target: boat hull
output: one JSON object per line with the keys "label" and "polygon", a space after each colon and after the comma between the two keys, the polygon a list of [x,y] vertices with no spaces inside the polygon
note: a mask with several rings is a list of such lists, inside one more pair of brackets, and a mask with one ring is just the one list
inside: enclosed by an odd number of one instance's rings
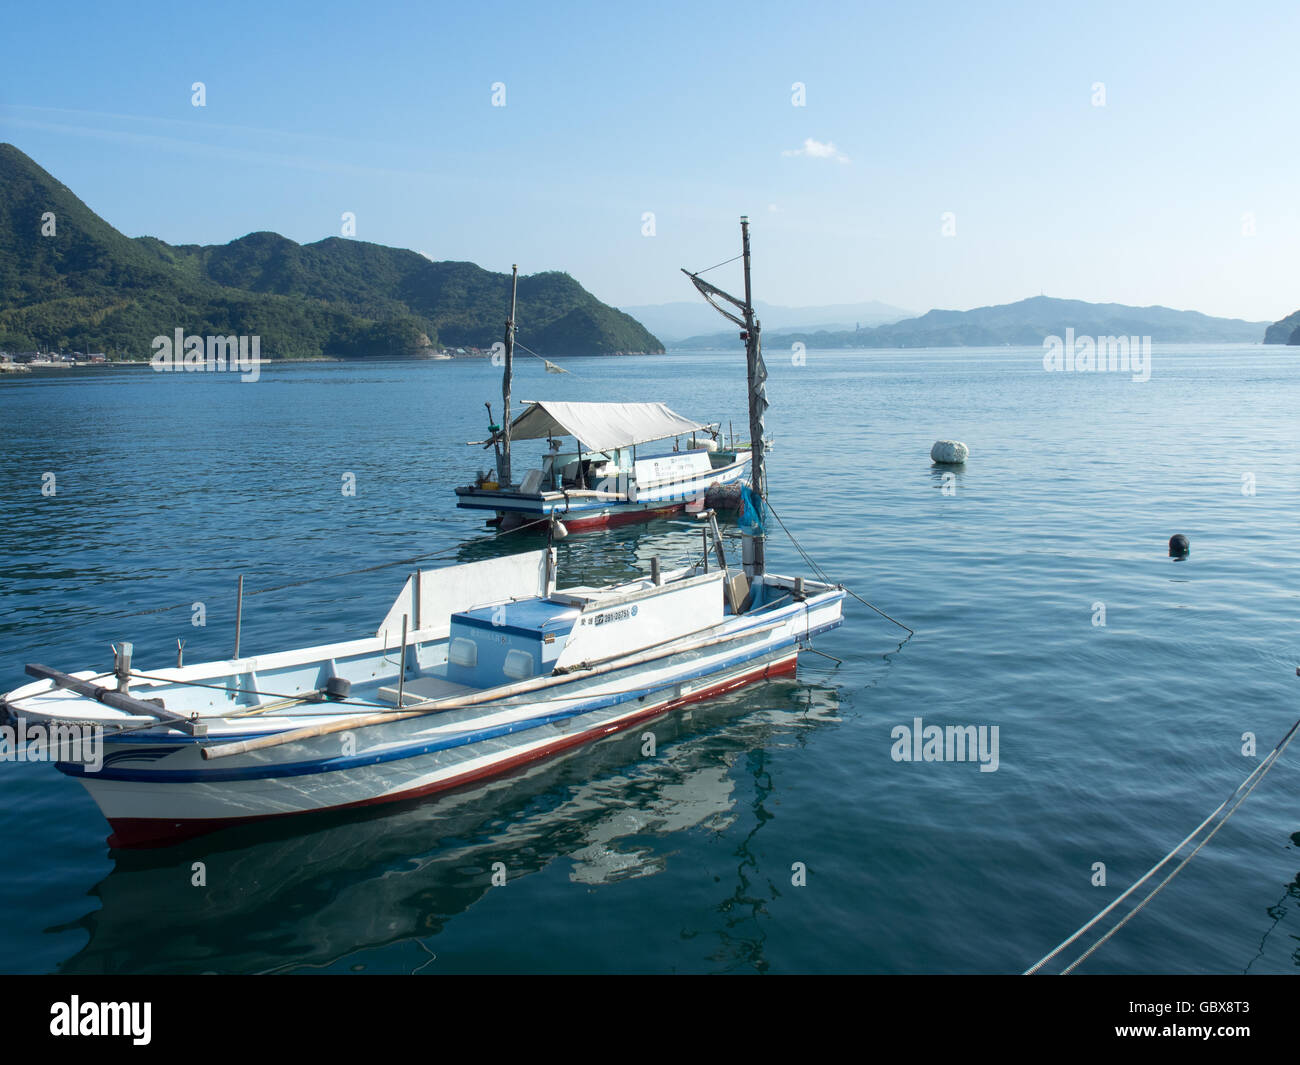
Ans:
{"label": "boat hull", "polygon": [[[685,504],[665,506],[652,506],[648,504],[622,504],[614,506],[586,511],[569,512],[562,510],[556,510],[557,516],[562,516],[566,527],[570,532],[578,532],[617,527],[671,517],[684,511]],[[503,510],[498,512],[502,530],[506,531],[535,524],[540,528],[549,520],[530,510]]]}
{"label": "boat hull", "polygon": [[[719,680],[708,688],[603,725],[508,756],[482,767],[432,781],[412,781],[394,790],[387,788],[380,794],[327,806],[312,807],[308,810],[212,817],[120,817],[106,815],[112,831],[107,843],[112,847],[126,849],[163,847],[226,828],[302,815],[308,812],[343,812],[386,804],[416,800],[472,786],[509,774],[613,734],[645,724],[680,708],[767,679],[796,673],[797,651],[737,676]],[[378,779],[371,782],[371,787],[383,787],[389,781]],[[83,781],[97,801],[96,787]]]}
{"label": "boat hull", "polygon": [[843,592],[837,589],[760,615],[731,618],[720,636],[644,664],[561,677],[544,692],[519,695],[491,705],[442,710],[350,731],[314,736],[216,759],[203,759],[204,740],[170,734],[154,743],[105,741],[103,766],[93,771],[78,763],[58,763],[63,772],[79,778],[113,828],[112,845],[124,847],[159,846],[239,823],[410,800],[476,784],[646,722],[688,704],[795,670],[799,650],[817,633],[840,625]]}
{"label": "boat hull", "polygon": [[455,488],[458,508],[491,512],[504,530],[534,525],[540,528],[553,517],[562,518],[568,531],[577,532],[654,520],[680,513],[692,504],[720,509],[736,509],[740,500],[738,490],[728,493],[717,490],[729,488],[737,489],[749,472],[748,455],[742,459],[691,477],[680,478],[620,495],[598,490],[576,490],[528,494],[508,489],[485,489],[472,486]]}

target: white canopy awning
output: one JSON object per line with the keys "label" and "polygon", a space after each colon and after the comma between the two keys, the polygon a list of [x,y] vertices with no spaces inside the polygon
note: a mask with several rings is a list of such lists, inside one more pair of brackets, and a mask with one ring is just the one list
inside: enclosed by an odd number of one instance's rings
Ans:
{"label": "white canopy awning", "polygon": [[703,424],[683,417],[661,403],[612,403],[540,401],[531,403],[511,424],[512,439],[542,439],[550,437],[573,436],[588,450],[606,451],[685,434],[707,427]]}

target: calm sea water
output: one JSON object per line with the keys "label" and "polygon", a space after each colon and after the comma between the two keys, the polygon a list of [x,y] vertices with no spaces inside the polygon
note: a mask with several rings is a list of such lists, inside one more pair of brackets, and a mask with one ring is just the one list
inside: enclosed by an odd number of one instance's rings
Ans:
{"label": "calm sea water", "polygon": [[[1300,354],[1272,347],[1156,348],[1151,378],[1044,372],[1039,349],[810,353],[804,366],[770,350],[771,497],[779,515],[827,572],[916,630],[913,638],[850,601],[845,625],[816,644],[843,664],[806,654],[797,679],[755,687],[656,725],[658,756],[641,757],[639,733],[615,738],[524,775],[452,798],[276,829],[236,829],[158,852],[109,852],[102,818],[79,784],[44,765],[0,764],[0,971],[36,972],[1015,972],[1027,967],[1125,889],[1229,795],[1300,714],[1300,510]],[[534,541],[493,540],[450,492],[483,465],[484,400],[500,401],[496,372],[481,362],[274,367],[251,385],[234,376],[93,370],[0,378],[0,691],[20,685],[28,660],[69,670],[110,666],[110,641],[130,639],[143,668],[172,664],[178,636],[190,662],[232,651],[236,576],[246,575],[243,650],[272,650],[372,633],[411,566],[264,589],[434,552],[454,561],[537,546]],[[1086,972],[1295,972],[1300,963],[1298,743],[1183,874],[1081,968]],[[744,422],[743,357],[701,354],[615,360],[569,359],[570,377],[549,376],[525,359],[516,398],[659,399],[692,416]],[[566,540],[560,561],[574,582],[611,579],[694,550],[695,533],[664,523]],[[922,722],[999,727],[999,766],[892,760],[892,728]],[[933,440],[965,440],[972,458],[949,484],[928,460]],[[771,569],[805,572],[781,534],[770,542]],[[1176,531],[1191,538],[1190,560],[1171,562],[1165,544]],[[207,886],[192,887],[193,862],[205,863]],[[205,604],[206,627],[190,624],[194,602]],[[1257,736],[1257,756],[1242,755],[1244,732]],[[509,882],[490,886],[499,861]]]}

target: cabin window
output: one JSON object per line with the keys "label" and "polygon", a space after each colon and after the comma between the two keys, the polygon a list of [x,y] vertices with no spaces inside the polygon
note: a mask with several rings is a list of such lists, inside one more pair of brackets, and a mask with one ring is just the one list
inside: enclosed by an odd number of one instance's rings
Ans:
{"label": "cabin window", "polygon": [[477,643],[471,639],[458,637],[451,640],[448,658],[451,665],[467,668],[475,668],[477,664]]}
{"label": "cabin window", "polygon": [[528,652],[516,649],[508,651],[504,662],[503,671],[507,677],[518,680],[526,679],[535,675],[534,657]]}

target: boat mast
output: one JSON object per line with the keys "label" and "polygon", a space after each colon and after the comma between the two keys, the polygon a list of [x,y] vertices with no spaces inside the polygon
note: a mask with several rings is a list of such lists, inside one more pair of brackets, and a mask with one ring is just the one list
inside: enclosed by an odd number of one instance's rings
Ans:
{"label": "boat mast", "polygon": [[512,291],[509,317],[507,317],[504,344],[504,365],[502,391],[503,401],[503,413],[501,435],[502,444],[500,453],[498,473],[500,488],[508,489],[512,481],[511,464],[511,417],[510,408],[517,286],[517,265],[512,265]]}
{"label": "boat mast", "polygon": [[[725,317],[744,328],[739,337],[746,342],[747,388],[751,450],[751,473],[753,488],[761,503],[766,500],[767,486],[765,463],[765,430],[764,417],[768,404],[765,388],[767,373],[761,352],[760,334],[761,328],[752,304],[751,265],[748,216],[741,216],[741,223],[745,295],[742,301],[705,281],[698,274],[683,270],[706,300]],[[745,572],[752,579],[765,573],[765,536],[762,530],[762,514],[760,514],[759,532],[745,537]],[[727,301],[744,316],[740,317],[716,303],[715,297]]]}
{"label": "boat mast", "polygon": [[[751,473],[754,490],[761,501],[766,501],[767,491],[765,456],[765,429],[764,416],[768,403],[765,390],[767,372],[761,355],[760,324],[754,313],[751,286],[751,262],[748,217],[742,216],[741,223],[742,230],[746,326],[744,338],[746,342],[748,404],[751,442]],[[750,577],[765,573],[765,538],[761,530],[762,516],[760,512],[760,532],[751,538],[753,551]]]}

